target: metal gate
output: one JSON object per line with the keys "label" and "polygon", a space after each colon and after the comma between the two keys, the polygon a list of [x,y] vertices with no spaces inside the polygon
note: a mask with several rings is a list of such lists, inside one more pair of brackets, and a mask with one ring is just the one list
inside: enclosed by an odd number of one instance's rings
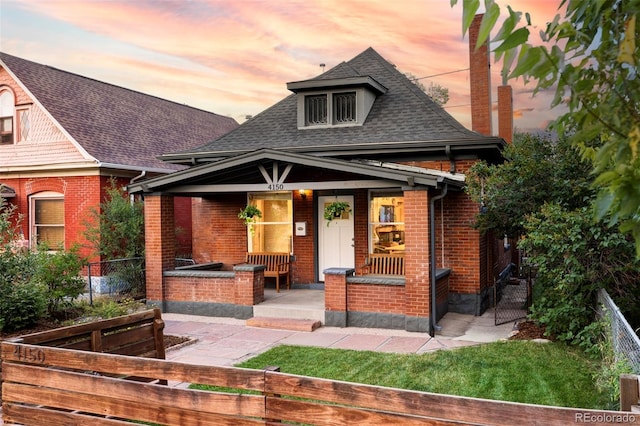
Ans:
{"label": "metal gate", "polygon": [[494,283],[494,321],[495,325],[503,324],[525,318],[527,314],[531,299],[531,279],[530,274],[525,278],[511,276],[515,265],[512,265],[499,274]]}

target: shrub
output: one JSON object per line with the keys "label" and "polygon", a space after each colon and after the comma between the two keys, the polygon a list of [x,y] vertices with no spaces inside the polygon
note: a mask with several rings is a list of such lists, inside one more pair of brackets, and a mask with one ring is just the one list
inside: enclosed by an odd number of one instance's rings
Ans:
{"label": "shrub", "polygon": [[526,223],[526,236],[519,246],[526,250],[531,262],[537,269],[537,276],[534,287],[532,317],[546,326],[546,331],[561,340],[586,347],[597,343],[597,335],[588,327],[594,320],[597,290],[604,287],[625,314],[630,313],[632,318],[636,317],[640,300],[640,292],[636,283],[640,281],[640,260],[635,258],[634,245],[630,238],[601,223],[594,223],[590,209],[585,207],[569,211],[557,204],[547,204],[536,214],[529,217]]}
{"label": "shrub", "polygon": [[13,331],[33,325],[45,314],[46,301],[43,288],[31,282],[35,262],[35,258],[29,250],[16,250],[12,243],[18,238],[18,231],[21,218],[15,215],[15,206],[10,205],[0,197],[0,331]]}
{"label": "shrub", "polygon": [[50,316],[54,316],[61,313],[67,308],[72,306],[74,300],[84,292],[85,288],[85,280],[80,275],[80,271],[87,262],[78,255],[79,248],[77,246],[67,251],[62,250],[52,253],[48,251],[46,246],[40,246],[36,256],[36,266],[32,280],[37,285],[41,285],[46,289],[47,305],[47,310]]}
{"label": "shrub", "polygon": [[1,289],[2,293],[0,297],[0,331],[9,332],[29,327],[34,324],[43,317],[46,310],[46,303],[45,289],[40,285],[22,282],[4,284]]}

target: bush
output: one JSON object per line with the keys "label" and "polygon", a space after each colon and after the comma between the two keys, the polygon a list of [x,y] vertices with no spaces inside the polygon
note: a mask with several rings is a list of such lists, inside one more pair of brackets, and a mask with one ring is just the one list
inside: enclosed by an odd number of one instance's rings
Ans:
{"label": "bush", "polygon": [[46,292],[43,287],[35,284],[20,282],[3,285],[0,301],[0,331],[9,332],[29,327],[33,325],[45,315],[47,303],[45,294]]}
{"label": "bush", "polygon": [[560,340],[586,347],[596,344],[598,337],[589,326],[594,320],[597,292],[600,287],[606,289],[624,313],[631,313],[634,318],[640,305],[640,291],[635,283],[640,282],[640,260],[635,258],[633,240],[602,223],[594,223],[590,208],[585,207],[569,211],[557,204],[547,204],[536,214],[529,217],[526,226],[526,236],[519,246],[526,250],[531,262],[537,269],[537,276],[534,287],[533,304],[531,309],[533,318],[546,326],[546,331]]}
{"label": "bush", "polygon": [[41,246],[36,256],[36,266],[32,280],[37,285],[44,286],[47,300],[47,311],[50,316],[56,316],[73,305],[73,301],[85,291],[85,281],[80,275],[81,268],[86,264],[86,260],[82,259],[78,254],[79,247],[75,247],[67,251],[61,250],[53,253],[49,252],[45,246]]}

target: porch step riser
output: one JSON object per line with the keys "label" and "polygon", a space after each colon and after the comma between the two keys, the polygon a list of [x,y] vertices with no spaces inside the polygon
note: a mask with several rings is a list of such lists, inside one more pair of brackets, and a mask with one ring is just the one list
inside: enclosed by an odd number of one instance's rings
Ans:
{"label": "porch step riser", "polygon": [[253,308],[253,313],[254,317],[277,318],[306,319],[319,321],[324,324],[325,320],[325,314],[324,310],[308,309],[299,309],[288,306],[284,307],[256,305]]}

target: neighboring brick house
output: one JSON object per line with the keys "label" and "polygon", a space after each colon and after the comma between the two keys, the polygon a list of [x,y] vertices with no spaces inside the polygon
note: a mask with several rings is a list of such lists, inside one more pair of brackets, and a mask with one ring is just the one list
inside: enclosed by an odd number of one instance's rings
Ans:
{"label": "neighboring brick house", "polygon": [[[224,136],[201,147],[161,156],[167,162],[192,165],[189,169],[153,179],[138,181],[128,187],[131,192],[144,194],[147,236],[147,301],[159,304],[165,311],[245,318],[252,317],[252,306],[264,300],[264,277],[261,271],[242,264],[248,251],[290,252],[292,288],[318,286],[325,289],[325,321],[326,325],[386,327],[433,333],[435,322],[449,310],[479,315],[489,306],[494,276],[511,260],[500,240],[482,235],[471,226],[480,207],[464,193],[466,171],[480,158],[492,163],[502,161],[503,138],[485,135],[466,129],[371,47],[350,60],[312,79],[287,83],[292,94]],[[174,271],[174,240],[170,227],[175,196],[193,196],[194,256],[198,262],[222,262],[222,271]],[[404,259],[404,274],[393,276],[366,275],[361,268],[372,253],[392,253]],[[264,215],[249,231],[237,213],[249,203],[258,206]],[[328,223],[323,214],[325,206],[337,200],[347,202],[352,211]]]}
{"label": "neighboring brick house", "polygon": [[[84,221],[90,208],[99,208],[111,177],[116,178],[119,185],[125,186],[142,177],[163,175],[186,167],[158,160],[157,156],[165,152],[199,146],[236,128],[237,124],[233,119],[98,81],[0,52],[0,177],[1,195],[17,207],[17,211],[23,215],[22,233],[31,246],[46,240],[53,249],[62,244],[68,249],[75,243],[84,244]],[[176,226],[185,230],[178,237],[183,239],[178,253],[191,253],[191,224],[190,201],[176,202]],[[86,248],[80,253],[90,255],[90,250]]]}

